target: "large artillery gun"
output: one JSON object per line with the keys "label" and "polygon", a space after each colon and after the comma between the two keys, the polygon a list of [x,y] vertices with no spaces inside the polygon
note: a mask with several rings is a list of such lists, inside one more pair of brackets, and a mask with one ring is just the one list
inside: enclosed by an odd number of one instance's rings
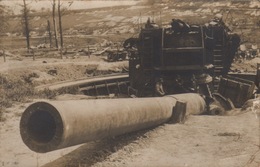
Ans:
{"label": "large artillery gun", "polygon": [[37,102],[29,106],[25,111],[22,116],[20,124],[20,130],[23,141],[31,150],[38,152],[47,152],[91,141],[119,135],[160,125],[171,120],[183,118],[187,115],[192,114],[223,114],[228,110],[241,105],[246,100],[251,97],[255,88],[255,82],[236,78],[231,76],[226,78],[240,40],[239,36],[230,31],[220,18],[216,18],[203,26],[189,25],[180,20],[172,20],[170,27],[163,28],[148,20],[144,28],[142,28],[138,38],[130,38],[125,41],[124,46],[129,52],[129,76],[115,76],[103,80],[99,78],[77,85],[86,95],[97,96],[102,95],[119,94],[123,93],[129,97],[121,99],[106,99],[90,100]]}
{"label": "large artillery gun", "polygon": [[[202,25],[190,25],[178,19],[173,19],[167,28],[160,27],[149,19],[144,27],[141,31],[138,38],[131,38],[125,41],[124,46],[131,51],[136,50],[136,54],[129,55],[129,72],[130,84],[129,88],[137,97],[158,96],[163,96],[169,94],[188,93],[198,93],[203,95],[208,105],[213,104],[218,104],[217,113],[222,113],[234,107],[233,103],[235,103],[235,107],[240,107],[245,100],[239,100],[232,97],[230,101],[230,94],[228,92],[232,89],[232,96],[241,96],[240,92],[248,92],[242,96],[251,97],[254,89],[254,80],[248,82],[235,77],[230,76],[227,80],[223,79],[227,76],[240,43],[240,39],[239,35],[232,32],[225,24],[219,16]],[[213,112],[215,113],[216,106]]]}
{"label": "large artillery gun", "polygon": [[212,79],[211,91],[217,90],[219,81],[219,77],[227,75],[236,52],[241,40],[238,35],[233,33],[227,28],[222,20],[217,18],[204,25],[189,25],[180,20],[173,19],[169,28],[161,28],[148,20],[144,29],[142,29],[137,39],[132,39],[136,44],[131,44],[131,40],[127,40],[126,47],[136,46],[139,53],[129,59],[129,66],[130,86],[138,91],[139,96],[146,96],[151,93],[154,85],[159,78],[163,78],[165,90],[169,94],[182,93],[191,91],[198,92],[198,88],[197,85],[211,82],[209,75]]}

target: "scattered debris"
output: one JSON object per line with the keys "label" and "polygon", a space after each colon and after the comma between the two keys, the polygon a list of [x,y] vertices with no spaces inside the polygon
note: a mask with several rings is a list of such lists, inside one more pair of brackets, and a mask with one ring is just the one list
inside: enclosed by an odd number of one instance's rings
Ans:
{"label": "scattered debris", "polygon": [[128,52],[122,49],[118,50],[119,49],[109,49],[111,50],[106,50],[107,54],[108,53],[107,57],[107,61],[110,62],[121,61],[126,59],[128,54]]}
{"label": "scattered debris", "polygon": [[53,76],[58,74],[57,69],[52,69],[48,71],[48,74],[53,75]]}

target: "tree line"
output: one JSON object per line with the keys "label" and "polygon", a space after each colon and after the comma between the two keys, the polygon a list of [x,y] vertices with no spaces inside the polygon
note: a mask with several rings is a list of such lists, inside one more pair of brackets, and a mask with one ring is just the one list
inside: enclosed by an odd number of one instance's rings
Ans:
{"label": "tree line", "polygon": [[[63,48],[63,40],[62,21],[62,12],[61,7],[62,5],[61,0],[52,0],[52,4],[51,2],[52,8],[52,18],[53,26],[54,38],[55,42],[54,47],[56,47],[58,49],[62,50]],[[22,11],[22,22],[24,30],[25,37],[26,37],[27,50],[29,53],[31,48],[30,41],[30,21],[29,17],[30,13],[30,9],[26,0],[23,0]],[[50,24],[50,20],[48,20],[47,23],[47,29],[49,36],[50,43],[50,47],[53,47],[52,44],[52,36]],[[58,22],[57,22],[56,18],[56,14],[58,14]],[[58,40],[58,33],[59,31],[60,39],[61,40]],[[58,24],[58,27],[57,25]]]}

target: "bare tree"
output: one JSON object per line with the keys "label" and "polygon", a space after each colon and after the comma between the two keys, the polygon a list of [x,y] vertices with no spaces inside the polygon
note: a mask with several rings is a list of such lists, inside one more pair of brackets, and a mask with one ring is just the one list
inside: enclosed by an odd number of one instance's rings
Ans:
{"label": "bare tree", "polygon": [[60,39],[61,50],[62,48],[63,50],[63,34],[62,27],[61,12],[61,5],[60,0],[58,0],[58,10],[59,24]]}
{"label": "bare tree", "polygon": [[61,0],[58,0],[58,10],[59,24],[60,40],[60,44],[62,49],[64,45],[63,40],[63,36],[62,21],[62,17],[65,12],[69,10],[68,9],[73,3],[73,1],[69,1],[68,4],[68,6],[66,7],[61,8],[62,4],[61,5]]}
{"label": "bare tree", "polygon": [[50,49],[52,46],[52,36],[51,31],[50,22],[51,21],[47,20],[47,29],[49,36]]}
{"label": "bare tree", "polygon": [[[5,15],[6,11],[4,6],[2,5],[0,5],[0,18],[1,22],[0,27],[0,32],[3,32],[6,27],[7,27],[7,23]],[[0,0],[1,3],[2,0]]]}
{"label": "bare tree", "polygon": [[53,15],[53,20],[54,34],[55,40],[56,48],[58,48],[58,42],[57,33],[56,18],[56,0],[53,0],[53,1],[52,5],[53,9],[52,13],[53,11],[52,15],[53,13],[52,17]]}
{"label": "bare tree", "polygon": [[[5,16],[7,12],[7,11],[4,6],[0,4],[0,18],[1,22],[0,27],[0,33],[1,33],[6,29],[8,25],[7,20]],[[2,53],[0,53],[0,55],[2,55],[5,63],[6,61],[6,57],[5,50],[4,46],[0,45],[0,49],[2,49]],[[0,0],[1,3],[2,0]],[[1,38],[0,41],[1,43]]]}
{"label": "bare tree", "polygon": [[[0,4],[0,21],[1,19],[0,28],[0,33],[3,33],[4,31],[7,27],[7,20],[6,15],[7,11],[4,6]],[[1,3],[2,0],[0,0]]]}
{"label": "bare tree", "polygon": [[27,6],[26,0],[23,0],[23,4],[22,15],[22,21],[24,25],[25,37],[26,35],[27,49],[29,53],[30,45],[30,32],[29,23],[29,19],[28,14],[29,16],[29,10]]}
{"label": "bare tree", "polygon": [[[61,50],[63,48],[64,44],[63,39],[63,35],[62,20],[62,16],[67,9],[68,8],[61,8],[62,5],[61,0],[52,0],[52,13],[53,21],[54,33],[56,48],[60,47],[59,46],[58,41],[58,34],[56,22],[56,4],[57,6],[58,11],[58,15],[59,23],[58,21],[59,27],[60,43]],[[73,1],[68,2],[69,5],[67,6],[70,7],[73,3]],[[56,3],[57,1],[57,5]]]}

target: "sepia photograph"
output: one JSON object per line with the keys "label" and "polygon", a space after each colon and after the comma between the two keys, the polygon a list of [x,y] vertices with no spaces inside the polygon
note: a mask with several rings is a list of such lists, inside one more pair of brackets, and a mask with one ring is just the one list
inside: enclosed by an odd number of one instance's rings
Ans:
{"label": "sepia photograph", "polygon": [[260,0],[53,0],[0,0],[0,167],[260,167]]}

